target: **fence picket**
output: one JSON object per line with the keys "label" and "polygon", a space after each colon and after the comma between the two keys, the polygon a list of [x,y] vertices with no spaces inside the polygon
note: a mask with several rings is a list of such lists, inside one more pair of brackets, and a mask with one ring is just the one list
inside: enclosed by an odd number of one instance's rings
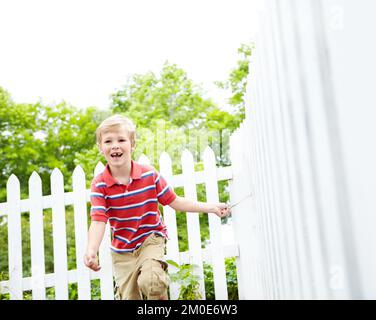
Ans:
{"label": "fence picket", "polygon": [[[178,241],[178,235],[176,217],[176,211],[169,206],[165,206],[163,209],[163,215],[164,221],[168,230],[169,239],[166,246],[166,258],[180,264],[179,248]],[[172,187],[172,181],[173,177],[172,172],[172,164],[170,156],[166,153],[164,151],[161,155],[159,163],[160,163],[160,172],[170,186]],[[170,286],[170,298],[174,300],[178,299],[180,289],[180,285],[177,283],[172,283]],[[170,274],[172,274],[178,271],[177,268],[171,265],[168,270]]]}
{"label": "fence picket", "polygon": [[91,286],[89,269],[83,264],[83,258],[86,248],[88,225],[87,221],[86,182],[84,170],[78,165],[73,172],[73,186],[74,208],[75,239],[76,251],[76,264],[77,272],[78,294],[78,300],[91,300]]}
{"label": "fence picket", "polygon": [[22,249],[21,226],[20,201],[20,184],[18,178],[12,174],[8,180],[7,185],[7,200],[8,222],[8,245],[9,267],[9,284],[10,300],[23,300],[22,277]]}
{"label": "fence picket", "polygon": [[[104,236],[101,244],[99,250],[99,262],[101,266],[101,270],[99,271],[100,275],[101,297],[102,300],[114,300],[113,280],[112,259],[110,254],[111,234],[110,230],[109,223],[107,223]],[[105,170],[105,166],[99,161],[95,168],[94,172],[94,176],[96,176]]]}
{"label": "fence picket", "polygon": [[110,253],[111,237],[110,226],[107,222],[104,236],[99,251],[99,259],[101,267],[100,274],[101,296],[101,300],[113,300],[114,298],[113,276],[112,263],[112,259]]}
{"label": "fence picket", "polygon": [[105,168],[105,165],[101,162],[99,161],[96,166],[94,170],[94,176],[96,176],[103,172]]}
{"label": "fence picket", "polygon": [[145,155],[143,154],[142,153],[138,159],[138,163],[142,164],[143,165],[150,165],[150,161],[148,157]]}
{"label": "fence picket", "polygon": [[55,280],[55,298],[58,300],[68,300],[68,281],[67,258],[66,229],[65,207],[64,200],[64,186],[63,175],[59,169],[56,168],[52,171],[51,178],[52,213],[53,237],[54,264]]}
{"label": "fence picket", "polygon": [[45,286],[44,284],[45,270],[44,245],[44,235],[43,212],[42,203],[43,199],[42,194],[42,182],[40,176],[34,171],[30,177],[29,182],[30,215],[30,236],[31,258],[32,282],[32,292],[33,300],[46,300]]}
{"label": "fence picket", "polygon": [[[199,216],[197,212],[187,212],[187,224],[188,236],[189,252],[191,260],[191,264],[195,265],[194,274],[200,277],[200,282],[200,289],[199,289],[203,299],[205,299],[204,272],[203,274],[203,262],[201,248],[201,244],[200,227]],[[194,178],[194,165],[193,156],[191,152],[186,149],[183,152],[181,159],[184,183],[184,194],[186,198],[193,200],[197,200],[196,184]]]}
{"label": "fence picket", "polygon": [[[236,181],[238,173],[238,164],[236,161],[240,148],[240,134],[239,129],[234,132],[230,138],[230,156],[234,158],[231,158],[233,171],[233,180]],[[236,260],[237,277],[238,285],[239,299],[245,299],[247,289],[245,285],[247,280],[248,274],[242,260],[238,257]],[[241,186],[237,183],[230,182],[230,197],[231,203],[235,203],[242,199],[238,194],[242,194]],[[242,225],[238,222],[239,218],[237,217],[238,207],[233,207],[232,211],[234,230],[238,230],[238,226]],[[241,250],[241,244],[239,240],[240,236],[238,232],[235,232],[235,237],[239,246],[239,250]]]}
{"label": "fence picket", "polygon": [[[213,271],[215,295],[217,300],[227,300],[228,298],[226,276],[225,263],[221,235],[221,219],[213,213],[209,213],[210,246],[211,250],[213,266]],[[216,169],[215,155],[213,151],[210,147],[206,147],[204,153],[203,159],[204,159],[206,195],[207,202],[215,203],[219,203]]]}

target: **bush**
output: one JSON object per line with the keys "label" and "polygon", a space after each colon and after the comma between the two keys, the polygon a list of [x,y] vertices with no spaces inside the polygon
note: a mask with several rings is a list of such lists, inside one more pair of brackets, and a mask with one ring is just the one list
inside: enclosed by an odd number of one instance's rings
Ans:
{"label": "bush", "polygon": [[[180,265],[168,259],[168,263],[178,268],[177,272],[171,275],[171,281],[179,283],[181,287],[180,290],[178,300],[200,300],[202,297],[199,291],[199,277],[193,274],[195,266],[190,264],[186,264]],[[238,300],[238,290],[235,257],[225,258],[227,287],[228,291],[228,300]],[[206,300],[215,300],[213,269],[210,264],[204,263],[204,280],[205,284]]]}

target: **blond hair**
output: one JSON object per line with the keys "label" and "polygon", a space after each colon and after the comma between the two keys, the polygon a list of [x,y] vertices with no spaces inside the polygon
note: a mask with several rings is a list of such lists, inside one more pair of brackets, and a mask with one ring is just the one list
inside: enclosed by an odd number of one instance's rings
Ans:
{"label": "blond hair", "polygon": [[101,142],[101,138],[103,133],[106,132],[116,129],[123,128],[128,132],[131,143],[133,147],[135,144],[135,139],[136,127],[132,121],[132,120],[120,114],[116,114],[107,118],[100,124],[96,130],[96,138],[98,146]]}

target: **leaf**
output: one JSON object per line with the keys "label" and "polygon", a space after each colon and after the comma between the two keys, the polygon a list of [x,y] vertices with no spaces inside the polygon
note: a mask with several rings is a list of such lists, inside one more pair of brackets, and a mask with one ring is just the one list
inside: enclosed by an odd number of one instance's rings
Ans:
{"label": "leaf", "polygon": [[179,269],[180,267],[180,265],[174,261],[172,260],[166,260],[167,263]]}

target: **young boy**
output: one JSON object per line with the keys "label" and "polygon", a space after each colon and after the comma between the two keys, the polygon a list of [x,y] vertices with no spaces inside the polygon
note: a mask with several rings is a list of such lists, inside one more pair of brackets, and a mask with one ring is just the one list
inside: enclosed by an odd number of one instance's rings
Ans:
{"label": "young boy", "polygon": [[95,271],[100,270],[97,255],[100,244],[103,238],[106,223],[109,221],[112,232],[111,252],[118,299],[149,299],[160,300],[168,298],[167,290],[169,283],[169,278],[167,274],[167,264],[163,261],[167,236],[167,231],[158,208],[158,203],[170,206],[177,211],[181,211],[214,213],[220,217],[225,217],[230,213],[230,209],[223,203],[213,204],[194,201],[177,196],[161,175],[153,167],[140,164],[130,159],[135,147],[135,125],[127,118],[120,115],[114,115],[103,121],[97,129],[96,133],[99,150],[104,156],[107,162],[106,169],[92,180],[91,187],[91,224],[89,229],[87,249],[84,258],[85,265]]}

